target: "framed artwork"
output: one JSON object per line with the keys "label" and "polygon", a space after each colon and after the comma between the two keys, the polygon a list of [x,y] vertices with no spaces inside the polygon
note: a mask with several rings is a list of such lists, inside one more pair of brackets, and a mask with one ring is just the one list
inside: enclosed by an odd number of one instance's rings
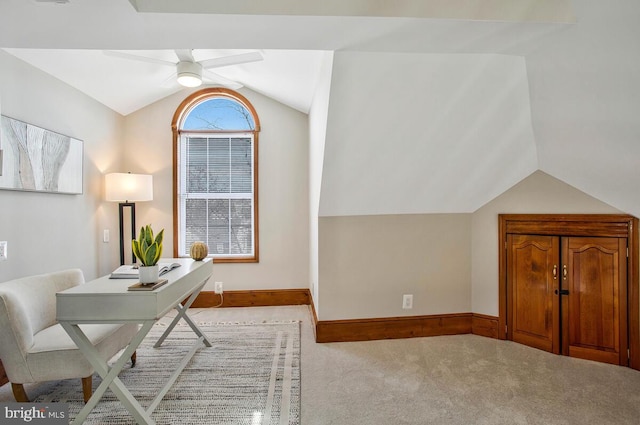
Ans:
{"label": "framed artwork", "polygon": [[0,136],[2,153],[1,162],[0,189],[32,191],[68,194],[83,194],[83,142],[27,123],[4,116],[0,116]]}

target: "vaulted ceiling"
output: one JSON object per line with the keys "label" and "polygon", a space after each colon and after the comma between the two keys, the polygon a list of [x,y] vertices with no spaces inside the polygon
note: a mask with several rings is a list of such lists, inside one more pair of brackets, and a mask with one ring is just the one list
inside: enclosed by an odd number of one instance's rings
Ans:
{"label": "vaulted ceiling", "polygon": [[[328,215],[403,212],[471,212],[538,168],[621,210],[640,216],[639,166],[640,162],[640,45],[640,2],[629,0],[598,2],[590,0],[408,0],[397,2],[291,0],[232,2],[220,0],[110,0],[72,0],[67,4],[51,4],[33,0],[5,0],[0,3],[0,47],[76,87],[125,115],[178,89],[161,87],[167,71],[105,57],[101,50],[135,50],[148,55],[170,55],[172,49],[191,49],[207,58],[250,49],[264,50],[266,61],[218,70],[221,74],[303,112],[308,112],[315,93],[323,50],[336,52],[332,71],[321,208]],[[347,127],[356,121],[368,129],[362,134]],[[395,136],[396,150],[387,145]],[[403,104],[409,113],[397,114]],[[381,161],[384,154],[394,161]]]}

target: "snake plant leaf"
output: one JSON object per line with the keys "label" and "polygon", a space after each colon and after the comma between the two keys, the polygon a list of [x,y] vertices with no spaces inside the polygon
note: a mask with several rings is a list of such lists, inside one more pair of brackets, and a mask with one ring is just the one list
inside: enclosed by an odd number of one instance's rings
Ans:
{"label": "snake plant leaf", "polygon": [[142,260],[143,264],[146,266],[151,266],[156,264],[157,260],[154,263],[154,259],[156,259],[156,255],[158,251],[158,245],[154,243],[154,244],[150,245],[144,253],[144,260]]}
{"label": "snake plant leaf", "polygon": [[142,259],[142,250],[141,252],[139,241],[135,240],[132,240],[132,247],[133,253],[137,259]]}
{"label": "snake plant leaf", "polygon": [[158,244],[160,246],[162,246],[163,237],[164,233],[164,229],[162,229],[157,235],[154,242]]}
{"label": "snake plant leaf", "polygon": [[153,259],[153,264],[156,264],[159,260],[161,256],[162,252],[162,245],[158,245],[154,243],[154,246],[157,246],[156,254]]}
{"label": "snake plant leaf", "polygon": [[142,226],[140,229],[140,231],[138,236],[138,240],[142,245],[142,243],[145,239],[146,231],[146,226]]}
{"label": "snake plant leaf", "polygon": [[150,226],[148,225],[147,225],[145,230],[146,230],[143,235],[143,239],[145,242],[147,246],[151,246],[153,243],[153,232]]}
{"label": "snake plant leaf", "polygon": [[162,255],[163,245],[164,228],[155,236],[150,225],[141,227],[139,236],[137,240],[132,240],[132,246],[133,254],[139,259],[143,266],[151,266],[156,265]]}

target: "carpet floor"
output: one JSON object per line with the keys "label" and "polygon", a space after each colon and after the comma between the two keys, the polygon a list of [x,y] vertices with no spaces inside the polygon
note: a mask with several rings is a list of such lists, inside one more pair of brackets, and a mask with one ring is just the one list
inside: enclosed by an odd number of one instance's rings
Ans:
{"label": "carpet floor", "polygon": [[[519,344],[471,335],[461,335],[377,341],[320,344],[315,342],[312,317],[308,306],[283,306],[279,307],[215,308],[190,309],[189,315],[198,323],[215,322],[271,322],[297,320],[301,322],[300,336],[301,354],[301,402],[300,423],[304,425],[629,425],[640,425],[640,372],[629,368],[555,355]],[[56,381],[24,385],[32,399],[51,393]],[[9,384],[0,387],[0,402],[14,402]],[[161,320],[168,324],[176,313],[173,311]],[[74,387],[80,388],[80,380],[72,380]],[[251,424],[261,422],[259,415]],[[140,357],[140,367],[146,361]]]}
{"label": "carpet floor", "polygon": [[[298,425],[300,420],[300,324],[295,323],[228,323],[206,324],[200,327],[212,343],[212,348],[201,346],[151,416],[159,424],[175,424],[178,417],[180,424],[259,424]],[[137,351],[137,363],[134,368],[126,367],[119,377],[143,407],[147,407],[167,380],[177,364],[196,340],[196,336],[188,326],[177,326],[159,349],[151,347],[166,328],[156,324]],[[85,423],[122,425],[136,422],[111,391],[107,390],[103,398],[89,415]],[[83,406],[81,388],[78,380],[59,381],[48,394],[42,394],[33,402],[44,403],[69,402],[69,415],[73,419]],[[99,375],[94,375],[94,390],[101,381]]]}

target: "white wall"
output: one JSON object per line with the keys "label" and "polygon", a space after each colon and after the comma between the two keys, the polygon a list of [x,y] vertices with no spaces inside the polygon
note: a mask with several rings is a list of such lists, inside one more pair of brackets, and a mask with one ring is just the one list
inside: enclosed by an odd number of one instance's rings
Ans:
{"label": "white wall", "polygon": [[320,205],[320,216],[386,214],[471,213],[537,169],[537,155],[532,128],[526,65],[522,57],[499,55],[456,55],[344,52],[335,52]]}
{"label": "white wall", "polygon": [[341,16],[399,16],[466,20],[515,21],[524,20],[538,22],[549,20],[554,21],[573,21],[572,4],[570,0],[541,1],[537,0],[494,0],[490,2],[483,0],[459,0],[455,2],[444,0],[404,0],[401,7],[394,8],[383,4],[379,7],[374,7],[370,1],[366,0],[335,1],[297,0],[294,8],[289,0],[272,0],[268,2],[177,2],[173,0],[129,0],[137,10],[147,12],[211,13],[242,15],[253,15],[264,14],[268,15]]}
{"label": "white wall", "polygon": [[[537,170],[538,155],[532,127],[526,64],[522,58],[496,55],[437,55],[382,53],[336,52],[334,60],[321,185],[319,232],[317,309],[320,320],[468,312],[498,315],[498,296],[497,213],[606,213],[619,211]],[[416,295],[414,310],[400,310],[401,295],[408,292]],[[398,258],[398,251],[406,252],[411,247],[409,255]],[[474,214],[426,214],[435,212],[465,213]],[[451,257],[439,255],[439,249],[449,252]]]}
{"label": "white wall", "polygon": [[[150,223],[167,231],[166,255],[172,254],[172,142],[170,126],[173,113],[189,92],[178,93],[126,117],[121,116],[54,78],[0,51],[2,114],[84,140],[84,195],[60,195],[0,190],[0,240],[8,241],[9,260],[0,262],[0,281],[22,276],[73,267],[82,267],[87,279],[106,274],[119,264],[117,203],[103,202],[103,173],[125,171],[154,174],[154,202],[137,203],[137,225]],[[259,142],[259,158],[260,264],[219,264],[215,266],[215,279],[224,281],[226,290],[240,289],[308,288],[309,276],[309,157],[307,116],[281,104],[248,90],[241,90],[258,111],[262,124]],[[110,229],[111,243],[102,243],[103,229]]]}
{"label": "white wall", "polygon": [[[255,107],[261,123],[259,138],[259,263],[214,264],[214,280],[223,282],[226,290],[307,288],[309,280],[309,131],[306,115],[247,89],[239,90]],[[137,225],[151,224],[157,230],[164,228],[167,235],[164,257],[171,256],[173,252],[172,145],[171,121],[178,106],[192,91],[184,90],[127,116],[125,120],[125,136],[124,171],[151,173],[154,178],[154,201],[137,204]],[[204,290],[213,290],[211,281]]]}
{"label": "white wall", "polygon": [[[249,90],[240,91],[254,104],[263,124],[260,139],[260,264],[216,264],[214,279],[224,281],[226,289],[307,288],[311,279],[321,320],[465,312],[470,311],[491,315],[498,315],[497,214],[502,213],[614,213],[620,211],[540,171],[534,173],[471,214],[424,214],[322,217],[316,227],[319,180],[323,171],[323,123],[336,115],[324,115],[329,101],[327,87],[321,87],[308,123],[305,115]],[[138,204],[138,224],[150,223],[172,234],[171,119],[179,103],[191,92],[183,91],[124,118],[67,85],[0,51],[2,114],[84,140],[84,193],[80,195],[59,195],[0,190],[0,239],[9,241],[9,259],[0,263],[0,281],[30,274],[80,266],[88,279],[110,272],[118,263],[117,204],[103,202],[103,173],[117,171],[153,173],[155,181],[154,202]],[[414,310],[400,309],[402,293],[414,293]],[[101,243],[103,229],[111,230],[111,243]],[[166,253],[172,253],[172,239],[167,238]],[[332,97],[330,102],[340,102],[341,96]]]}
{"label": "white wall", "polygon": [[[498,213],[610,214],[620,211],[538,170],[472,214],[434,214],[319,217],[319,295],[321,302],[318,311],[319,320],[327,320],[471,312],[498,316]],[[402,294],[414,294],[414,308],[410,311],[401,309]]]}
{"label": "white wall", "polygon": [[309,169],[310,173],[309,182],[309,189],[310,215],[309,219],[310,227],[310,286],[316,312],[319,308],[318,283],[318,220],[325,142],[330,94],[333,57],[333,52],[325,52],[321,69],[319,73],[319,79],[309,114]]}
{"label": "white wall", "polygon": [[41,127],[82,140],[84,148],[83,195],[66,195],[0,190],[0,240],[8,242],[8,260],[0,262],[0,282],[17,277],[74,267],[80,267],[88,280],[108,272],[119,262],[117,243],[102,244],[102,229],[111,229],[112,241],[117,241],[117,205],[103,202],[103,172],[119,160],[123,118],[119,115],[71,87],[0,50],[0,97],[2,101],[2,114]]}
{"label": "white wall", "polygon": [[573,0],[578,22],[560,32],[561,36],[541,38],[538,46],[527,55],[527,66],[531,91],[531,110],[539,156],[539,169],[606,203],[635,216],[640,216],[640,199],[638,163],[640,156],[640,121],[637,114],[640,109],[640,80],[638,76],[640,65],[640,49],[625,45],[638,39],[638,17],[640,13],[640,1],[617,1],[613,4],[583,0]]}
{"label": "white wall", "polygon": [[[331,320],[459,313],[471,311],[471,214],[409,214],[399,215],[319,217],[319,294],[321,302],[317,312],[319,320]],[[413,309],[407,310],[401,308],[403,294],[413,294]]]}
{"label": "white wall", "polygon": [[499,312],[498,299],[498,214],[504,213],[521,214],[559,214],[563,213],[572,214],[620,213],[620,211],[604,203],[541,171],[537,171],[501,195],[473,213],[472,218],[472,312],[477,313],[498,316]]}

